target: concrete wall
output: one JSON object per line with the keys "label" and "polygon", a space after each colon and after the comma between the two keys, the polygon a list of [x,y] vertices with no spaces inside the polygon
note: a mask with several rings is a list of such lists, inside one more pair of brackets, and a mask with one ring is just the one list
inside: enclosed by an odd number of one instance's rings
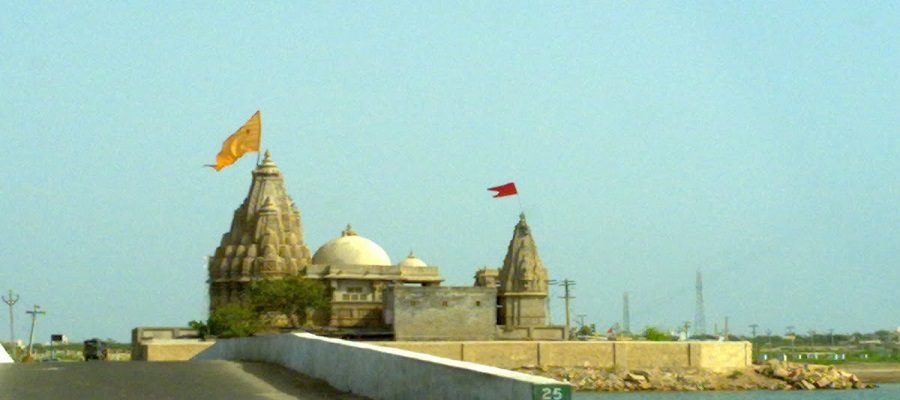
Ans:
{"label": "concrete wall", "polygon": [[[571,388],[568,384],[545,378],[403,350],[316,336],[306,332],[258,337],[220,340],[212,347],[198,354],[193,360],[229,359],[268,362],[278,364],[306,375],[326,381],[338,390],[355,393],[375,399],[433,399],[437,400],[466,399],[532,399],[543,390],[558,390],[565,395],[561,399],[570,399]],[[429,343],[412,343],[422,349]]]}
{"label": "concrete wall", "polygon": [[132,361],[184,361],[189,360],[202,351],[213,345],[214,341],[207,341],[203,342],[196,340],[158,340],[143,343],[139,345],[138,359],[134,357],[134,348],[132,352]]}
{"label": "concrete wall", "polygon": [[131,356],[132,360],[145,360],[147,356],[142,354],[143,344],[158,340],[191,339],[199,338],[197,330],[186,327],[137,327],[132,330],[132,337],[131,341],[132,347],[132,352]]}
{"label": "concrete wall", "polygon": [[386,307],[387,324],[392,324],[396,339],[404,341],[427,340],[490,340],[495,336],[496,316],[496,289],[477,287],[412,287],[396,286],[385,290],[384,296]]}
{"label": "concrete wall", "polygon": [[380,346],[410,350],[458,360],[474,362],[504,368],[514,368],[528,366],[559,367],[637,368],[672,367],[693,367],[716,371],[724,371],[744,368],[751,365],[752,345],[748,342],[691,342],[603,341],[575,342],[541,341],[491,341],[487,342],[434,342],[426,343],[404,342],[372,342]]}

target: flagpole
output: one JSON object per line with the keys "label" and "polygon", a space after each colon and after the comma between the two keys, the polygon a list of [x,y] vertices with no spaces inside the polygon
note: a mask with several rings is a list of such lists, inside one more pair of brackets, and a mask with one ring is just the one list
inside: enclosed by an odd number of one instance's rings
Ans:
{"label": "flagpole", "polygon": [[261,125],[261,114],[259,108],[257,112],[258,113],[260,113],[259,124],[260,124],[259,135],[260,142],[257,151],[257,157],[256,166],[258,167],[260,164],[260,158],[262,151],[261,152],[262,146],[262,139],[261,130],[262,132]]}
{"label": "flagpole", "polygon": [[521,194],[517,193],[516,197],[520,208],[520,211],[523,215],[524,213],[524,208],[522,204],[521,198]]}

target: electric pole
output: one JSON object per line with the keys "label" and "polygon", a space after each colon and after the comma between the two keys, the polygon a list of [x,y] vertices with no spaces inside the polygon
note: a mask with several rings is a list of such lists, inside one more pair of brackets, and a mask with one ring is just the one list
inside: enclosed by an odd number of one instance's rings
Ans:
{"label": "electric pole", "polygon": [[26,313],[32,315],[32,321],[28,349],[27,357],[32,357],[32,350],[34,334],[34,330],[36,322],[37,316],[40,314],[46,314],[46,311],[40,311],[40,305],[34,305],[32,311],[26,311]]}
{"label": "electric pole", "polygon": [[14,295],[13,290],[10,289],[8,292],[8,297],[2,295],[2,300],[9,306],[10,324],[10,341],[12,345],[13,349],[13,353],[12,357],[15,359],[16,358],[17,348],[18,347],[15,343],[14,322],[14,305],[19,301],[19,295]]}
{"label": "electric pole", "polygon": [[756,341],[756,329],[757,329],[759,325],[754,323],[749,325],[751,329],[753,350],[750,355],[752,355],[754,360],[757,358],[754,356],[754,353],[758,354],[759,349],[756,347],[758,347]]}
{"label": "electric pole", "polygon": [[553,322],[551,310],[551,301],[552,295],[550,289],[552,286],[556,286],[559,282],[556,280],[547,280],[547,290],[546,305],[545,303],[547,315],[548,325],[553,325]]}
{"label": "electric pole", "polygon": [[623,296],[623,332],[630,333],[630,319],[629,300],[629,296],[627,290]]}
{"label": "electric pole", "polygon": [[828,329],[829,335],[830,346],[833,347],[834,345],[833,335],[834,329]]}
{"label": "electric pole", "polygon": [[579,314],[576,316],[579,320],[579,328],[581,328],[585,326],[584,321],[585,316],[586,318],[586,314]]}
{"label": "electric pole", "polygon": [[559,285],[564,287],[564,296],[562,297],[565,301],[566,317],[565,323],[567,334],[570,334],[571,323],[570,318],[571,309],[570,308],[570,300],[576,298],[573,296],[571,296],[570,288],[575,286],[575,281],[567,279],[564,279]]}

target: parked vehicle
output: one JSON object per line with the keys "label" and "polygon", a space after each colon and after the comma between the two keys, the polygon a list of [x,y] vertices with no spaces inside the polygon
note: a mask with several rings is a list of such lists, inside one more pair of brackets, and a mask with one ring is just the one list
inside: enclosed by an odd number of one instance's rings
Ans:
{"label": "parked vehicle", "polygon": [[94,339],[84,340],[83,355],[85,361],[94,360],[106,360],[108,355],[108,350],[104,342],[97,338],[92,338]]}

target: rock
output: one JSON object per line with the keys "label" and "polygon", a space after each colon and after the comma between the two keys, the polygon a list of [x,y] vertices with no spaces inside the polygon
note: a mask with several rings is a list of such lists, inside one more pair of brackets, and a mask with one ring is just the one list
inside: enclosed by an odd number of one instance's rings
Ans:
{"label": "rock", "polygon": [[805,390],[814,390],[816,386],[812,383],[806,380],[800,380],[799,383],[800,388],[804,389]]}
{"label": "rock", "polygon": [[629,371],[633,374],[642,376],[648,380],[649,380],[651,375],[649,371],[637,369],[635,370],[634,370]]}
{"label": "rock", "polygon": [[634,382],[636,383],[647,382],[647,378],[645,376],[629,372],[630,373],[626,373],[624,378],[626,382]]}
{"label": "rock", "polygon": [[816,381],[815,382],[815,386],[819,388],[825,388],[832,384],[832,380],[827,377],[823,377]]}
{"label": "rock", "polygon": [[791,373],[786,369],[780,366],[778,366],[772,370],[771,376],[773,376],[780,379],[786,379],[790,377]]}

